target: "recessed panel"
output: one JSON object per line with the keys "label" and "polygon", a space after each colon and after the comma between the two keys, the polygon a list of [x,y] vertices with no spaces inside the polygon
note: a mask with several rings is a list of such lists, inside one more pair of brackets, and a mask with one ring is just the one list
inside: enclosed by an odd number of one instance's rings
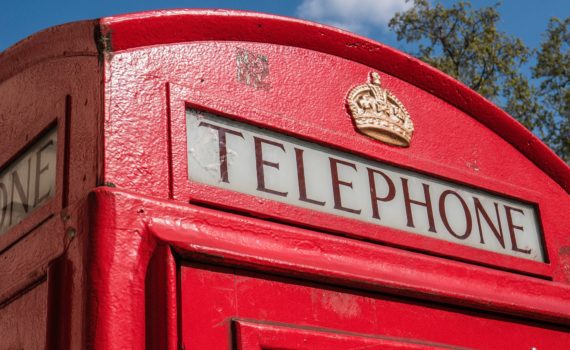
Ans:
{"label": "recessed panel", "polygon": [[557,327],[547,324],[470,309],[460,308],[381,294],[372,293],[236,269],[196,264],[184,264],[180,270],[180,299],[178,312],[181,318],[180,334],[182,345],[187,349],[224,349],[235,348],[244,350],[277,349],[420,349],[424,348],[479,349],[564,349],[570,340],[570,336],[565,327]]}

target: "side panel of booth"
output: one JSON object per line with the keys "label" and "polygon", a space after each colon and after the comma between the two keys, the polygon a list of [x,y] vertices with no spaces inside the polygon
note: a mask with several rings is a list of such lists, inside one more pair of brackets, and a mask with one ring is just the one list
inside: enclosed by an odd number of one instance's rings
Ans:
{"label": "side panel of booth", "polygon": [[[23,214],[23,219],[19,222],[14,219],[10,226],[4,225],[0,234],[0,329],[3,348],[44,349],[68,349],[84,347],[85,302],[84,297],[84,249],[89,228],[85,203],[86,194],[97,185],[98,172],[99,123],[101,104],[101,67],[94,39],[96,22],[90,21],[55,27],[35,35],[0,54],[0,172],[9,171],[14,164],[20,161],[28,168],[6,177],[21,185],[18,202],[8,205],[4,202],[3,214],[17,207]],[[38,197],[42,197],[31,182],[30,167],[36,167],[39,174],[44,177],[50,166],[55,166],[55,182],[50,196],[35,207]],[[39,160],[37,153],[29,155],[46,134],[55,149],[54,163],[46,163],[45,157]]]}

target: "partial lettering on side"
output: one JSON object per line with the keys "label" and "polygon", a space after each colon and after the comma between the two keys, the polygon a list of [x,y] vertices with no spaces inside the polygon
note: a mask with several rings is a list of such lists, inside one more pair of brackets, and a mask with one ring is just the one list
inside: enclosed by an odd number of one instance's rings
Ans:
{"label": "partial lettering on side", "polygon": [[57,136],[55,127],[36,142],[15,160],[6,165],[0,173],[0,235],[4,233],[10,228],[22,221],[33,211],[52,198],[55,192],[56,162]]}

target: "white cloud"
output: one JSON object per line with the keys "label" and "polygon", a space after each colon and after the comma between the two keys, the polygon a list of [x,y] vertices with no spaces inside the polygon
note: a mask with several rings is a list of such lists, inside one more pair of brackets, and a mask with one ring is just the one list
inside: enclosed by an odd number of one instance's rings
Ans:
{"label": "white cloud", "polygon": [[395,13],[407,10],[412,6],[412,2],[407,2],[404,0],[303,0],[302,4],[297,8],[297,13],[299,17],[323,23],[355,32],[366,34],[374,27],[386,30],[388,23]]}

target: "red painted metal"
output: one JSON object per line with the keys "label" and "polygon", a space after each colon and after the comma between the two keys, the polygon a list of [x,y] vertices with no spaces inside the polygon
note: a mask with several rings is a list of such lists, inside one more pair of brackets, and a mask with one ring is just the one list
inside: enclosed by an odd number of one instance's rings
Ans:
{"label": "red painted metal", "polygon": [[[234,328],[238,349],[274,348],[281,349],[330,349],[373,348],[435,349],[450,348],[503,349],[516,348],[561,349],[570,341],[570,336],[563,331],[541,327],[507,318],[490,318],[486,315],[464,310],[459,311],[382,295],[372,295],[352,290],[333,288],[282,278],[253,274],[231,269],[214,269],[194,266],[182,268],[182,282],[183,340],[188,348],[206,348],[211,340],[216,349],[230,348],[227,335],[228,322],[232,322],[228,316],[257,320],[269,319],[278,324],[235,321]],[[199,305],[197,301],[206,298],[212,302],[209,306]],[[205,325],[200,323],[201,318],[219,322]]]}
{"label": "red painted metal", "polygon": [[362,348],[375,350],[384,349],[448,349],[449,347],[431,343],[427,343],[398,339],[393,339],[371,336],[365,336],[310,328],[286,327],[278,325],[268,324],[258,324],[245,321],[237,320],[234,325],[235,329],[236,348],[239,350],[258,350],[270,348],[282,348],[295,349],[299,348],[322,349],[339,349]]}
{"label": "red painted metal", "polygon": [[[173,10],[118,16],[53,28],[27,39],[0,55],[0,170],[51,127],[58,126],[56,196],[0,238],[0,348],[179,349],[344,348],[355,347],[409,349],[458,347],[559,349],[570,342],[570,214],[570,169],[527,130],[496,107],[461,84],[418,61],[381,44],[325,26],[276,16],[230,11]],[[185,111],[190,106],[378,161],[537,205],[540,215],[549,262],[540,263],[492,253],[194,183],[187,179]],[[416,129],[410,148],[404,149],[381,144],[355,132],[344,102],[348,90],[365,81],[371,70],[379,71],[384,86],[400,99],[413,118]],[[235,55],[239,48],[267,56],[270,62],[269,86],[260,89],[237,82]]]}
{"label": "red painted metal", "polygon": [[[401,295],[426,298],[435,301],[445,300],[454,304],[535,317],[546,321],[566,323],[570,312],[570,305],[564,301],[570,298],[570,287],[534,278],[449,261],[445,259],[429,257],[327,235],[289,226],[193,206],[138,200],[136,195],[112,191],[97,192],[96,202],[106,204],[101,209],[97,209],[97,221],[109,221],[105,217],[111,217],[114,225],[149,231],[145,236],[155,237],[147,244],[156,244],[154,239],[167,243],[173,247],[180,257],[192,260],[198,256],[211,262],[250,266],[272,273],[290,273],[315,279],[346,284],[354,287],[385,291]],[[144,212],[139,220],[126,214],[136,210]],[[113,237],[107,245],[122,241],[121,237]],[[131,208],[122,213],[113,214],[122,208]],[[147,247],[136,247],[140,251],[151,249]],[[113,227],[106,222],[102,226]],[[380,263],[370,265],[371,261]]]}

